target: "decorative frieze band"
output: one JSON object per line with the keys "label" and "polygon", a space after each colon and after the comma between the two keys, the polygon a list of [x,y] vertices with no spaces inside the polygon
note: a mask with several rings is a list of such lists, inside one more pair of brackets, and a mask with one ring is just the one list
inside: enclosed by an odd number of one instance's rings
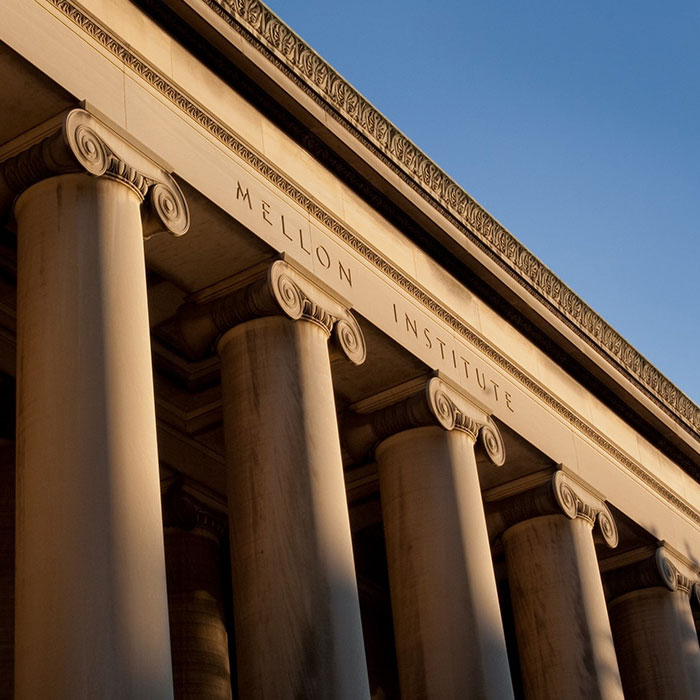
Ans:
{"label": "decorative frieze band", "polygon": [[143,225],[144,236],[148,237],[164,230],[176,236],[184,235],[189,228],[189,211],[181,190],[171,175],[147,157],[115,131],[84,109],[76,108],[65,113],[59,127],[43,139],[0,163],[0,203],[1,208],[30,186],[44,179],[58,175],[83,171],[97,177],[105,177],[121,182],[136,192],[141,200],[146,202]]}
{"label": "decorative frieze band", "polygon": [[618,543],[618,533],[616,524],[611,512],[605,502],[589,488],[566,472],[559,468],[547,482],[534,488],[499,501],[487,502],[486,507],[488,519],[492,528],[502,532],[519,522],[540,516],[562,514],[571,519],[582,518],[593,527],[597,524],[599,533],[607,544],[614,549]]}
{"label": "decorative frieze band", "polygon": [[671,591],[679,591],[689,596],[695,591],[700,591],[700,574],[662,543],[654,550],[639,560],[633,563],[606,573],[604,579],[607,597],[612,600],[633,591],[648,588],[664,586]]}
{"label": "decorative frieze band", "polygon": [[494,465],[501,466],[505,461],[505,447],[499,430],[489,415],[469,401],[462,393],[437,375],[427,381],[422,391],[396,403],[368,414],[346,413],[341,417],[341,437],[345,446],[353,457],[361,459],[383,440],[397,433],[414,428],[435,425],[447,430],[456,430],[464,432],[475,442],[479,437],[484,450]]}
{"label": "decorative frieze band", "polygon": [[257,275],[244,277],[244,284],[221,296],[205,303],[188,303],[179,310],[177,320],[179,338],[185,351],[193,358],[201,358],[207,354],[221,335],[236,325],[261,316],[284,315],[293,320],[305,320],[320,326],[328,335],[332,333],[337,344],[349,360],[357,365],[364,363],[366,352],[364,337],[358,323],[350,311],[324,288],[322,284],[311,280],[292,266],[286,259],[279,259],[271,263]]}

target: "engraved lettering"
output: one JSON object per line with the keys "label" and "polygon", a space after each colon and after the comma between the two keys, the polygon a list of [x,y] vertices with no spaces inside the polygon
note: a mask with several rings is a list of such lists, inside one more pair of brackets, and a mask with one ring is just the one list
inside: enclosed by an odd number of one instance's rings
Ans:
{"label": "engraved lettering", "polygon": [[440,351],[442,359],[444,360],[445,358],[444,348],[446,343],[436,336],[437,341],[440,345]]}
{"label": "engraved lettering", "polygon": [[428,349],[432,349],[433,345],[431,340],[430,338],[429,331],[426,327],[423,332],[424,336],[426,340],[426,346]]}
{"label": "engraved lettering", "polygon": [[511,405],[512,398],[509,392],[504,392],[505,402],[507,407],[511,412],[515,412]]}
{"label": "engraved lettering", "polygon": [[293,237],[289,235],[286,231],[286,229],[284,215],[281,215],[282,234],[289,240],[293,242]]}
{"label": "engraved lettering", "polygon": [[[477,381],[480,387],[484,390],[486,389],[486,378],[484,373],[482,371],[480,379],[480,374],[478,368],[475,368],[475,370]],[[482,382],[483,379],[483,384]]]}
{"label": "engraved lettering", "polygon": [[331,261],[330,256],[327,250],[321,245],[317,245],[315,250],[317,259],[323,268],[329,269],[331,265]]}
{"label": "engraved lettering", "polygon": [[418,337],[417,322],[411,319],[410,318],[406,312],[405,315],[406,331],[412,330],[416,338]]}
{"label": "engraved lettering", "polygon": [[349,268],[344,267],[341,261],[338,261],[339,269],[339,276],[341,280],[345,277],[349,286],[352,287],[351,272]]}
{"label": "engraved lettering", "polygon": [[273,225],[273,222],[268,218],[270,213],[270,205],[261,199],[262,217],[269,225]]}
{"label": "engraved lettering", "polygon": [[453,363],[455,370],[457,367],[456,354],[454,349],[453,348],[451,352],[452,354]]}
{"label": "engraved lettering", "polygon": [[300,246],[303,251],[310,255],[312,254],[312,251],[304,246],[303,230],[300,227],[299,232],[299,236]]}
{"label": "engraved lettering", "polygon": [[462,360],[464,366],[465,376],[466,379],[469,379],[469,371],[468,369],[470,362],[460,355],[460,359]]}
{"label": "engraved lettering", "polygon": [[490,380],[490,381],[494,388],[494,395],[497,402],[498,400],[498,391],[499,385],[492,380]]}
{"label": "engraved lettering", "polygon": [[398,316],[397,314],[396,303],[392,304],[393,308],[395,323],[399,324],[398,323]]}
{"label": "engraved lettering", "polygon": [[248,188],[243,189],[241,186],[239,181],[237,181],[236,200],[241,199],[247,202],[250,210],[252,210],[252,205],[250,196]]}

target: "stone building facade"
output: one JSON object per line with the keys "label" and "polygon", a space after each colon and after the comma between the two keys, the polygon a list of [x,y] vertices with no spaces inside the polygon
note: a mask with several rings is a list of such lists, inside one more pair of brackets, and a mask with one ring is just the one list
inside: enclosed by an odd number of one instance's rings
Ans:
{"label": "stone building facade", "polygon": [[257,0],[20,0],[0,4],[0,212],[0,361],[3,428],[0,455],[0,698],[339,698],[700,698],[700,646],[697,635],[700,558],[700,410]]}

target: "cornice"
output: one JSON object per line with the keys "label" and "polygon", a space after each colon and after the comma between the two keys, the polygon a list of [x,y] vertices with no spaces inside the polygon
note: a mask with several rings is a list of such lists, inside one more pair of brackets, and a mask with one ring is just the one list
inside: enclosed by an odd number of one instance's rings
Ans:
{"label": "cornice", "polygon": [[261,316],[283,315],[293,320],[303,320],[316,324],[324,330],[329,337],[332,333],[337,345],[351,362],[357,365],[364,363],[366,352],[364,337],[357,321],[346,306],[325,290],[324,286],[298,270],[286,259],[279,259],[261,268],[260,272],[251,276],[245,270],[241,275],[245,284],[204,303],[188,303],[181,307],[177,316],[177,325],[182,346],[193,359],[203,357],[221,335],[236,325]]}
{"label": "cornice", "polygon": [[[108,51],[126,67],[189,117],[218,141],[306,211],[311,217],[349,246],[368,263],[390,279],[432,314],[453,329],[456,334],[479,351],[576,430],[586,437],[676,509],[696,524],[700,524],[700,513],[672,491],[661,481],[622,451],[605,436],[594,428],[488,343],[458,318],[397,269],[276,169],[251,147],[240,140],[229,128],[173,83],[141,55],[114,35],[95,18],[71,0],[46,0],[94,41]],[[700,410],[695,406],[696,418],[692,425],[686,422],[686,427],[697,439]],[[670,404],[658,400],[669,414],[675,411]],[[233,21],[235,31],[240,33],[243,26]]]}
{"label": "cornice", "polygon": [[580,336],[639,385],[674,417],[697,432],[700,428],[700,409],[524,246],[504,227],[414,144],[268,8],[258,0],[200,0],[281,70],[337,121],[344,125],[378,158],[391,167],[414,191],[449,218],[465,236],[480,243],[508,272],[510,276],[531,292],[535,292]]}
{"label": "cornice", "polygon": [[505,461],[505,446],[498,427],[487,413],[478,407],[457,389],[439,376],[433,376],[425,382],[422,390],[393,404],[365,414],[346,412],[340,419],[341,438],[345,447],[354,458],[361,459],[386,439],[397,433],[416,428],[430,426],[438,426],[447,431],[455,430],[467,434],[473,442],[480,438],[483,449],[493,464],[501,467]]}
{"label": "cornice", "polygon": [[134,191],[142,202],[147,201],[143,225],[144,237],[165,230],[176,236],[184,235],[189,226],[189,213],[183,194],[172,176],[145,156],[127,140],[107,125],[84,109],[77,108],[67,111],[61,118],[56,129],[40,140],[28,145],[0,163],[0,203],[1,208],[26,189],[41,180],[58,175],[78,172],[119,181]]}

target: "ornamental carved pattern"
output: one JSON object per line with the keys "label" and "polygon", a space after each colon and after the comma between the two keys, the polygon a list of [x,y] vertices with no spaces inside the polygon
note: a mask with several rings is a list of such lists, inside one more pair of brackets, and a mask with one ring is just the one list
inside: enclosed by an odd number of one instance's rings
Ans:
{"label": "ornamental carved pattern", "polygon": [[490,416],[476,406],[458,390],[437,375],[427,381],[423,390],[391,405],[367,414],[346,413],[341,418],[341,437],[348,452],[357,459],[361,459],[382,441],[393,435],[403,431],[426,426],[438,426],[447,431],[453,430],[465,433],[474,441],[480,439],[480,445],[493,464],[501,467],[505,461],[505,447],[500,431]]}
{"label": "ornamental carved pattern", "polygon": [[667,549],[667,547],[661,546],[655,551],[655,563],[659,574],[664,584],[672,591],[679,591],[690,596],[698,582],[698,575],[697,571],[693,572]]}
{"label": "ornamental carved pattern", "polygon": [[691,566],[670,550],[668,546],[663,543],[656,547],[646,548],[641,552],[641,556],[631,563],[608,571],[604,577],[604,584],[608,600],[614,600],[631,592],[651,588],[665,587],[672,592],[679,592],[689,597],[700,590],[700,576],[697,569]]}
{"label": "ornamental carved pattern", "polygon": [[588,523],[606,543],[610,548],[615,548],[619,540],[617,526],[610,510],[605,502],[588,487],[561,469],[557,469],[546,483],[509,497],[487,503],[487,513],[494,526],[501,532],[520,522],[541,516],[561,514],[572,520],[579,518]]}
{"label": "ornamental carved pattern", "polygon": [[[324,209],[305,193],[287,179],[202,106],[173,84],[151,64],[125,44],[84,10],[69,0],[46,0],[90,37],[237,156],[243,160],[274,186],[304,209],[315,219],[447,325],[581,433],[587,437],[679,511],[695,522],[700,524],[700,514],[653,475],[630,458],[606,437],[581,418],[482,338]],[[700,428],[700,409],[679,391],[652,366],[621,339],[614,341],[612,329],[584,304],[585,324],[595,326],[594,337],[601,336],[607,327],[608,345],[619,342],[630,367],[639,367],[636,377],[652,398],[663,410],[696,434]],[[543,277],[542,264],[510,236],[507,247],[509,258],[514,259],[527,275],[516,273],[516,267],[510,263],[505,267],[518,281],[545,290],[547,297],[560,298],[563,285],[554,275]],[[231,14],[215,0],[202,0],[284,72],[297,82],[319,105],[328,110],[330,103],[296,75],[288,64],[287,52],[283,61],[244,28],[243,7],[238,15]],[[457,225],[485,251],[495,252],[455,218]],[[398,167],[378,150],[376,154],[398,173]],[[561,317],[575,332],[580,333],[578,326],[568,317]],[[272,13],[254,0],[247,5],[258,5],[263,15]],[[413,178],[407,178],[408,185],[423,193]],[[285,28],[294,42],[302,42],[291,31]],[[603,347],[597,342],[587,336],[594,347]],[[580,308],[575,304],[567,304],[571,308]],[[369,143],[358,131],[358,137]]]}
{"label": "ornamental carved pattern", "polygon": [[359,365],[364,362],[366,351],[364,337],[357,321],[348,309],[321,286],[299,271],[283,258],[270,263],[263,273],[245,281],[243,285],[205,303],[189,303],[180,308],[177,317],[178,332],[182,348],[193,358],[203,357],[214,345],[219,337],[234,326],[252,319],[264,316],[284,315],[293,320],[303,320],[321,327],[328,336],[332,335],[337,346],[353,364]]}
{"label": "ornamental carved pattern", "polygon": [[189,226],[189,211],[183,195],[175,180],[165,171],[146,157],[125,139],[84,109],[72,109],[65,113],[57,130],[18,154],[0,163],[0,181],[12,195],[17,195],[32,185],[46,178],[62,174],[81,172],[118,181],[132,189],[146,205],[143,227],[145,237],[164,230],[176,236],[184,235]]}

